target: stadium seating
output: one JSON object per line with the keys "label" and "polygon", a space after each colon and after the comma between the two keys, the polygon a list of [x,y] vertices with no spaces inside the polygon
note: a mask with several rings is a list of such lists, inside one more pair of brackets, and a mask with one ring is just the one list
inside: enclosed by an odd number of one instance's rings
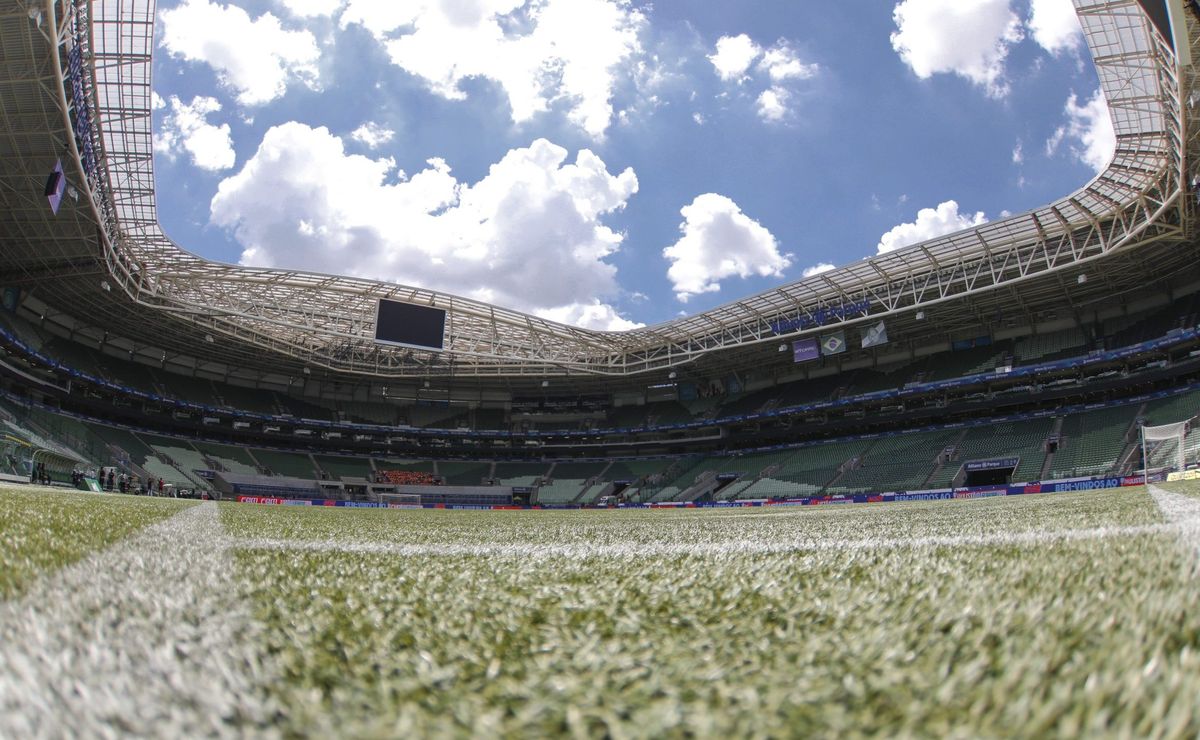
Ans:
{"label": "stadium seating", "polygon": [[1064,422],[1059,448],[1053,459],[1052,478],[1107,474],[1112,469],[1115,462],[1128,443],[1126,436],[1132,425],[1138,405],[1127,405],[1088,411],[1070,416]]}
{"label": "stadium seating", "polygon": [[445,481],[447,485],[461,485],[478,486],[488,477],[491,467],[491,463],[451,461],[439,461],[437,465],[437,472]]}
{"label": "stadium seating", "polygon": [[211,469],[201,453],[191,446],[189,442],[175,439],[159,437],[143,433],[139,435],[158,454],[159,458],[179,469],[185,478],[191,483],[191,487],[208,488],[208,483],[195,471],[209,470]]}
{"label": "stadium seating", "polygon": [[1083,331],[1077,327],[1065,330],[1020,338],[1014,342],[1013,356],[1021,364],[1047,361],[1068,357],[1077,356],[1086,352],[1086,338]]}
{"label": "stadium seating", "polygon": [[931,359],[930,370],[923,376],[924,381],[942,380],[983,373],[990,373],[1009,356],[1011,350],[1007,343],[1001,343],[944,353]]}
{"label": "stadium seating", "polygon": [[660,473],[669,467],[671,460],[659,460],[621,460],[612,462],[603,475],[604,479],[611,482],[622,481],[638,482],[648,476]]}
{"label": "stadium seating", "polygon": [[253,448],[249,451],[261,465],[275,475],[314,480],[318,477],[312,460],[308,454]]}
{"label": "stadium seating", "polygon": [[532,486],[539,479],[545,476],[550,469],[551,463],[545,462],[497,462],[493,475],[501,485],[525,487]]}
{"label": "stadium seating", "polygon": [[557,478],[552,482],[538,487],[535,503],[550,505],[571,503],[581,496],[585,489],[587,479]]}
{"label": "stadium seating", "polygon": [[876,441],[864,455],[860,466],[847,470],[834,486],[827,488],[827,493],[846,493],[893,490],[914,490],[922,488],[934,470],[937,456],[959,436],[959,431],[943,431],[895,434]]}
{"label": "stadium seating", "polygon": [[586,480],[599,475],[608,467],[609,463],[605,461],[589,461],[585,462],[563,461],[555,464],[550,472],[551,478],[566,478]]}
{"label": "stadium seating", "polygon": [[656,426],[661,426],[687,423],[693,421],[693,416],[685,406],[677,402],[658,402],[646,405],[645,412],[650,424]]}
{"label": "stadium seating", "polygon": [[272,415],[279,413],[279,407],[274,393],[266,390],[245,388],[228,384],[218,384],[216,388],[221,404],[228,407],[240,409],[254,413]]}
{"label": "stadium seating", "polygon": [[[215,389],[211,381],[204,379],[172,374],[169,379],[169,386],[164,386],[161,392],[172,397],[198,404],[210,406],[218,406]],[[163,376],[168,374],[163,372]]]}
{"label": "stadium seating", "polygon": [[970,460],[1018,457],[1020,462],[1013,476],[1013,481],[1029,481],[1039,479],[1046,455],[1044,445],[1054,425],[1054,420],[1049,418],[1024,421],[982,425],[970,427],[962,440],[956,443],[956,455],[930,478],[928,488],[938,488],[950,486],[964,463]]}
{"label": "stadium seating", "polygon": [[369,458],[356,458],[322,455],[312,455],[314,459],[322,471],[331,479],[336,480],[348,478],[371,479],[372,471]]}
{"label": "stadium seating", "polygon": [[223,469],[230,472],[248,475],[254,475],[258,473],[257,465],[247,450],[241,447],[196,441],[192,443],[196,449],[208,458],[212,459]]}
{"label": "stadium seating", "polygon": [[1188,420],[1200,413],[1200,392],[1186,392],[1147,403],[1143,416],[1147,424],[1153,426]]}

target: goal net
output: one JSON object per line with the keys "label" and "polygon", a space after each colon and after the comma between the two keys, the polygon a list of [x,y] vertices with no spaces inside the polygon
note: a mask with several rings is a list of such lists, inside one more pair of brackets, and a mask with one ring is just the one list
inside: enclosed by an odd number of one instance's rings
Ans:
{"label": "goal net", "polygon": [[423,508],[420,494],[384,492],[380,494],[380,499],[381,503],[385,504],[390,508]]}
{"label": "goal net", "polygon": [[1181,472],[1200,463],[1200,429],[1193,432],[1194,419],[1156,426],[1141,426],[1141,447],[1143,468],[1147,472]]}

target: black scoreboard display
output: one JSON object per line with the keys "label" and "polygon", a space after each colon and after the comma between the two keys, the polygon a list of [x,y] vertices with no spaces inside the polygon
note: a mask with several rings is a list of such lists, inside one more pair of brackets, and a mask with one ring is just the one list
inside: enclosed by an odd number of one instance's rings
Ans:
{"label": "black scoreboard display", "polygon": [[438,351],[443,350],[446,315],[446,310],[380,298],[375,329],[375,341],[382,343]]}

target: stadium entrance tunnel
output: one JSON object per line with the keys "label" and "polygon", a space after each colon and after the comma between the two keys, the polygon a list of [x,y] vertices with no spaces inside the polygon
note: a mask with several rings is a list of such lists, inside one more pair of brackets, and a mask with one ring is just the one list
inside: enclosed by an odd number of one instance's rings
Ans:
{"label": "stadium entrance tunnel", "polygon": [[1006,485],[1012,482],[1016,470],[1020,462],[1020,458],[1002,458],[1004,459],[981,460],[970,461],[964,464],[964,475],[962,481],[959,485],[966,487],[980,487]]}

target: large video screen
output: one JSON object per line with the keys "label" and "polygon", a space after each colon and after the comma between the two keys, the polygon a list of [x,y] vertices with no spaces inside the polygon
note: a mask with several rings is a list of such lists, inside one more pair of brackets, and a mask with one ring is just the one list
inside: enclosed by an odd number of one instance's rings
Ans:
{"label": "large video screen", "polygon": [[406,346],[423,349],[443,350],[446,314],[446,310],[385,299],[380,298],[374,339],[378,342]]}
{"label": "large video screen", "polygon": [[[1174,49],[1174,38],[1171,31],[1171,20],[1167,2],[1163,0],[1139,0],[1139,3],[1169,45]],[[1180,17],[1179,22],[1183,23],[1184,19]]]}

